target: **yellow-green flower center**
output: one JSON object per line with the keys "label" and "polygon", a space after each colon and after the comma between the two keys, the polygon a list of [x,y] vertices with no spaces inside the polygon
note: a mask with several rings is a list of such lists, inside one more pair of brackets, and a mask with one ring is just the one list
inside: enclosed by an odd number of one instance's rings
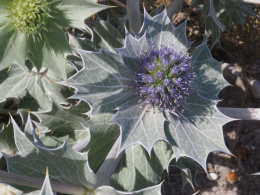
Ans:
{"label": "yellow-green flower center", "polygon": [[46,22],[50,15],[49,3],[45,0],[13,0],[10,5],[9,8],[9,13],[11,13],[7,16],[11,19],[11,22],[15,30],[24,33],[28,35],[31,35],[39,33],[43,30],[46,30]]}

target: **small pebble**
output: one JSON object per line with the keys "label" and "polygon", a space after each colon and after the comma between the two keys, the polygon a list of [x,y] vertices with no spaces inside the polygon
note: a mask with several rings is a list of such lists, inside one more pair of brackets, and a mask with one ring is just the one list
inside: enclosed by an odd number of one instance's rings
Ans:
{"label": "small pebble", "polygon": [[210,173],[207,175],[207,179],[211,181],[214,181],[218,179],[218,175],[215,173]]}

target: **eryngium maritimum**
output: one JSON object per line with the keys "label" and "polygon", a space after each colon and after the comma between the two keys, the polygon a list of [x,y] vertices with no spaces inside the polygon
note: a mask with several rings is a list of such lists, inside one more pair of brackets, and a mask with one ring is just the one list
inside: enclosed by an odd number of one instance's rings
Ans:
{"label": "eryngium maritimum", "polygon": [[51,12],[50,7],[50,3],[45,0],[16,0],[18,1],[14,1],[10,2],[10,6],[8,7],[9,13],[7,16],[10,19],[14,29],[19,32],[24,33],[28,35],[31,35],[39,33],[43,30],[47,30],[46,27],[46,23],[49,17],[51,17],[50,13],[48,12]]}
{"label": "eryngium maritimum", "polygon": [[218,150],[230,153],[223,142],[222,125],[231,120],[218,111],[216,104],[219,100],[217,96],[220,90],[228,84],[223,78],[221,71],[221,64],[212,58],[206,42],[198,46],[188,54],[191,44],[186,38],[186,22],[175,28],[167,16],[166,10],[160,14],[152,17],[145,11],[144,18],[144,23],[141,31],[133,36],[127,31],[126,34],[124,47],[120,48],[115,52],[104,49],[98,52],[86,51],[81,49],[77,49],[82,58],[84,65],[79,72],[68,80],[70,85],[76,89],[76,93],[72,98],[84,100],[90,104],[93,115],[97,115],[117,111],[111,121],[119,125],[121,130],[121,136],[119,152],[134,144],[141,144],[150,154],[155,143],[159,140],[167,141],[174,152],[176,159],[182,156],[188,156],[201,164],[206,171],[206,160],[209,152]]}
{"label": "eryngium maritimum", "polygon": [[192,93],[192,87],[191,85],[194,79],[195,75],[193,69],[190,65],[191,58],[189,57],[187,52],[183,53],[180,52],[176,49],[167,47],[163,47],[159,50],[154,47],[150,52],[144,55],[140,58],[139,62],[136,67],[134,87],[136,88],[140,96],[144,98],[143,102],[146,104],[149,104],[160,109],[161,111],[165,110],[174,111],[177,107],[181,109],[185,108],[185,101],[186,97]]}
{"label": "eryngium maritimum", "polygon": [[39,72],[42,67],[48,68],[60,78],[66,80],[66,71],[65,67],[67,54],[68,55],[73,53],[66,37],[64,30],[69,27],[73,27],[81,29],[85,27],[84,20],[88,17],[104,9],[108,8],[107,6],[94,3],[93,0],[77,0],[73,1],[63,0],[5,0],[0,2],[0,38],[1,42],[0,53],[0,70],[7,68],[11,65],[14,64],[21,66],[25,66],[25,61],[29,59]]}

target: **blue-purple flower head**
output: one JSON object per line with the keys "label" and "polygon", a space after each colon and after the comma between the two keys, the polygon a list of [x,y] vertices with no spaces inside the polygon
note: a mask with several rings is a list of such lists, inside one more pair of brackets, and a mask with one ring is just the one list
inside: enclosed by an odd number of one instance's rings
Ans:
{"label": "blue-purple flower head", "polygon": [[173,48],[163,47],[159,50],[154,47],[151,51],[140,57],[137,68],[136,67],[134,88],[135,87],[139,95],[144,98],[144,103],[149,104],[160,109],[162,111],[166,110],[173,111],[177,108],[184,109],[185,107],[185,101],[187,97],[193,92],[192,83],[195,77],[195,74],[191,65],[191,59],[187,53],[182,53],[177,50]]}

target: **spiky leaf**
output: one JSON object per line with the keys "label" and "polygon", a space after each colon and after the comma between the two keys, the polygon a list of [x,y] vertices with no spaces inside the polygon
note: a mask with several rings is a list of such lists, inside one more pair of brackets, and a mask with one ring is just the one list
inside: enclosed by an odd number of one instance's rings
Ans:
{"label": "spiky leaf", "polygon": [[90,120],[83,123],[83,125],[89,129],[91,137],[90,141],[84,151],[89,151],[89,163],[91,168],[96,172],[106,157],[120,133],[120,131],[119,126],[109,121],[113,118],[113,114],[107,113],[106,114],[102,114],[94,115],[90,118]]}
{"label": "spiky leaf", "polygon": [[1,126],[0,135],[0,158],[2,157],[2,153],[7,153],[5,154],[11,155],[15,154],[17,152],[17,148],[16,148],[14,140],[14,136],[13,132],[12,125],[10,125],[10,124],[6,126],[2,124]]}
{"label": "spiky leaf", "polygon": [[[49,69],[59,76],[66,80],[66,74],[65,63],[67,55],[72,53],[72,51],[67,40],[66,39],[65,34],[62,28],[68,28],[69,26],[79,28],[84,28],[84,19],[108,7],[103,5],[97,4],[90,0],[80,0],[76,1],[62,0],[55,1],[49,0],[40,3],[47,3],[47,8],[42,12],[48,12],[45,20],[38,22],[38,20],[32,21],[36,23],[36,26],[43,25],[42,29],[32,33],[33,28],[27,24],[25,26],[26,31],[16,28],[14,24],[18,23],[22,25],[20,18],[20,12],[16,13],[11,0],[7,0],[1,4],[0,31],[1,46],[0,51],[0,63],[1,61],[0,71],[8,67],[12,64],[18,64],[24,67],[24,63],[27,59],[31,60],[38,71],[43,67],[45,67]],[[22,6],[20,10],[29,10],[29,4],[24,4],[21,2],[15,6]],[[38,8],[39,11],[34,15],[40,19],[41,10],[43,9]],[[31,11],[27,14],[34,14],[34,11]]]}
{"label": "spiky leaf", "polygon": [[161,141],[156,143],[152,151],[150,157],[144,148],[139,145],[135,145],[131,147],[127,148],[114,174],[111,179],[110,184],[114,187],[119,190],[128,191],[133,191],[140,190],[147,187],[155,185],[161,181],[161,175],[164,169],[167,169],[169,160],[174,157],[174,155],[169,145],[165,141]]}
{"label": "spiky leaf", "polygon": [[[16,65],[10,67],[9,71],[6,69],[1,71],[0,74],[1,79],[0,84],[0,91],[6,91],[6,93],[0,93],[0,102],[8,98],[22,98],[26,96],[25,100],[21,102],[18,112],[23,115],[29,110],[34,111],[46,111],[51,109],[52,99],[61,104],[69,104],[65,99],[61,93],[61,91],[65,89],[64,86],[56,84],[55,82],[59,81],[60,77],[55,76],[50,70],[44,70],[38,72],[34,69],[30,70],[26,67],[22,68]],[[29,104],[25,103],[29,101]],[[28,105],[25,107],[22,105]]]}
{"label": "spiky leaf", "polygon": [[26,127],[31,129],[33,135],[34,143],[31,142],[20,129],[17,125],[15,121],[12,119],[14,130],[14,134],[16,146],[19,152],[17,155],[11,156],[5,155],[6,160],[8,165],[8,171],[14,173],[23,175],[32,176],[36,178],[44,178],[46,169],[47,166],[50,171],[50,178],[57,181],[65,183],[69,183],[80,184],[90,189],[94,189],[96,182],[96,176],[89,167],[87,153],[79,153],[75,151],[71,148],[65,143],[58,148],[46,148],[36,135],[30,120],[30,117],[28,117],[29,123]]}
{"label": "spiky leaf", "polygon": [[[69,107],[64,107],[56,103],[53,103],[52,108],[50,112],[33,112],[32,115],[37,116],[41,123],[37,123],[38,130],[39,136],[41,140],[46,146],[51,147],[57,147],[63,144],[64,140],[66,140],[66,143],[72,146],[78,143],[87,137],[89,141],[89,132],[81,123],[85,121],[89,118],[86,114],[89,110],[89,106],[85,102],[80,101],[76,105],[72,105]],[[30,132],[25,131],[29,134]]]}

